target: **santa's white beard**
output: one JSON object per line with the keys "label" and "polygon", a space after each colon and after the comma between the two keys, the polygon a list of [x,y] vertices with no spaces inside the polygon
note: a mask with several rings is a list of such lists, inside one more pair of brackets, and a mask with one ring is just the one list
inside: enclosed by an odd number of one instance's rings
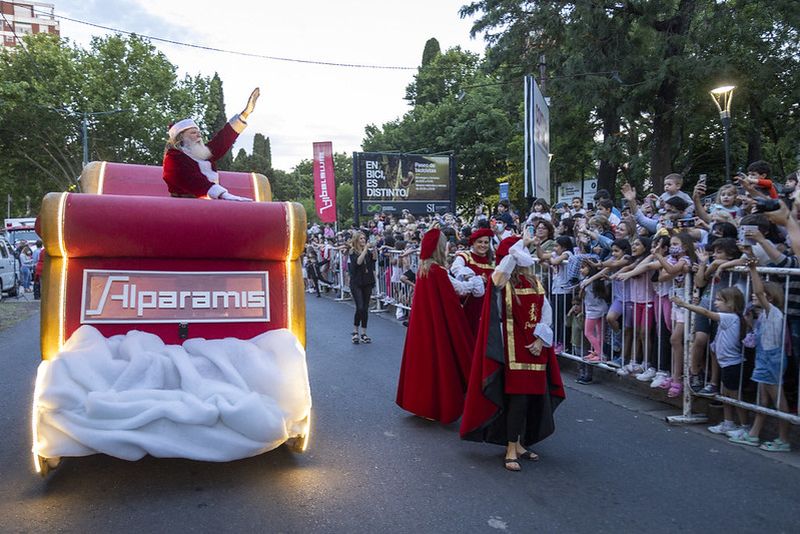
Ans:
{"label": "santa's white beard", "polygon": [[190,143],[184,144],[182,148],[187,154],[196,159],[205,161],[211,159],[212,153],[208,147],[200,141],[195,142],[197,143]]}

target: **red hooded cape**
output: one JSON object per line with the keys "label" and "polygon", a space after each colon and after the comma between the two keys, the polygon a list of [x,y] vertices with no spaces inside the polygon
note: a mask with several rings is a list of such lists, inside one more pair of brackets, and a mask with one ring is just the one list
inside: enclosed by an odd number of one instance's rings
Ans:
{"label": "red hooded cape", "polygon": [[427,275],[417,277],[400,372],[396,403],[403,409],[421,417],[432,419],[449,424],[461,416],[469,373],[472,349],[474,340],[464,312],[446,270],[434,263]]}
{"label": "red hooded cape", "polygon": [[[500,322],[503,317],[502,308],[503,289],[490,283],[484,298],[484,305],[474,352],[469,383],[460,430],[461,438],[472,441],[488,442],[505,446],[508,442],[507,436],[506,413],[507,397],[504,378],[506,362],[504,332],[500,327]],[[526,447],[545,439],[555,431],[553,413],[565,396],[558,362],[552,348],[544,348],[542,354],[548,355],[546,388],[542,395],[530,395],[524,433],[521,437],[521,444]]]}

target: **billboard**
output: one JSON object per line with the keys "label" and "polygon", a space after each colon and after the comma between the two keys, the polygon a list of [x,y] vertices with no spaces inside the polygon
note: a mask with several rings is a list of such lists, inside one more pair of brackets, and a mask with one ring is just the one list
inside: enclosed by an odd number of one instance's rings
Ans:
{"label": "billboard", "polygon": [[406,208],[411,214],[420,215],[445,211],[455,212],[455,166],[453,156],[367,152],[363,153],[355,152],[353,157],[354,197],[355,211],[357,215],[371,215],[375,213],[399,213]]}
{"label": "billboard", "polygon": [[550,203],[550,182],[549,107],[538,86],[533,76],[525,76],[524,82],[525,112],[524,142],[525,152],[524,156],[525,168],[524,193],[526,198],[543,198]]}
{"label": "billboard", "polygon": [[583,197],[584,207],[594,202],[594,197],[597,192],[597,179],[588,179],[583,181],[583,192],[580,181],[572,182],[565,182],[558,184],[557,193],[557,202],[565,202],[569,204],[574,197]]}

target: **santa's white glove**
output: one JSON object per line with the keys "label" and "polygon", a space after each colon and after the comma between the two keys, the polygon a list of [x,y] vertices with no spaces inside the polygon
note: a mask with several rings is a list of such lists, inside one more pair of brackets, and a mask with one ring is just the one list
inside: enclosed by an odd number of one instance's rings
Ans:
{"label": "santa's white glove", "polygon": [[222,195],[228,193],[227,189],[215,183],[209,189],[207,193],[208,196],[213,199],[219,199]]}
{"label": "santa's white glove", "polygon": [[245,197],[234,195],[228,192],[225,192],[220,195],[219,199],[225,200],[243,202],[253,202],[253,200]]}

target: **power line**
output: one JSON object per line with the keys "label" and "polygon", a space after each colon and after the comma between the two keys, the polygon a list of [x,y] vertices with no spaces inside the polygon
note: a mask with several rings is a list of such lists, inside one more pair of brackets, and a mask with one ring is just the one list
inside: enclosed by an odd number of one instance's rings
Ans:
{"label": "power line", "polygon": [[209,51],[276,61],[339,67],[370,69],[395,70],[416,70],[416,67],[346,63],[329,62],[318,60],[310,60],[267,55],[224,49],[191,43],[187,43],[169,39],[132,32],[65,16],[56,13],[55,17],[77,23],[127,35],[137,35],[153,41]]}

